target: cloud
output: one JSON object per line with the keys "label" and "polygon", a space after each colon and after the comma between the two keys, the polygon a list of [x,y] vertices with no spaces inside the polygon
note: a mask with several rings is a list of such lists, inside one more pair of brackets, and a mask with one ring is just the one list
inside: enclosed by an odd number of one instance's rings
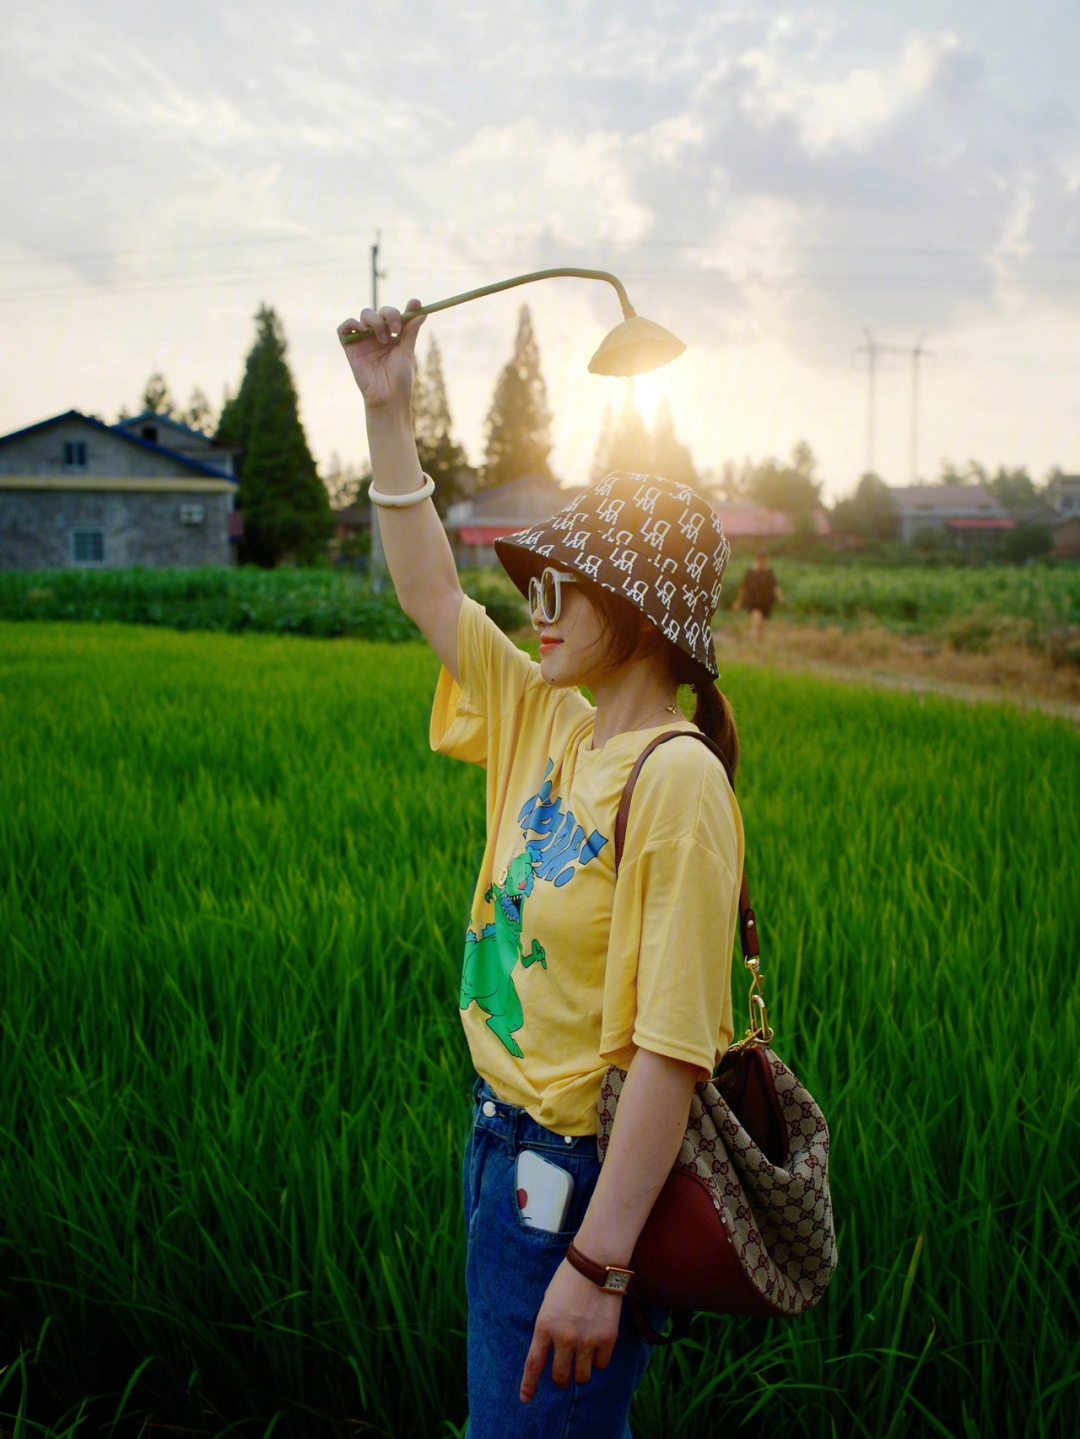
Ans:
{"label": "cloud", "polygon": [[[864,324],[886,333],[930,329],[940,347],[974,325],[1011,324],[1023,310],[1055,315],[1054,335],[1065,333],[1076,308],[1075,265],[1062,255],[1080,238],[1080,154],[1070,70],[1054,61],[1074,47],[1080,21],[1062,11],[1031,32],[969,0],[916,0],[894,13],[844,2],[793,9],[771,2],[709,8],[684,0],[628,0],[614,8],[556,0],[474,0],[465,8],[420,0],[311,0],[301,12],[285,0],[193,1],[180,12],[110,0],[89,9],[70,0],[44,0],[6,14],[0,40],[0,184],[16,199],[0,220],[0,299],[19,350],[76,306],[105,306],[141,384],[154,328],[203,333],[203,315],[242,316],[244,332],[223,349],[220,330],[197,364],[232,368],[258,299],[281,297],[299,365],[315,362],[326,310],[365,287],[366,244],[381,225],[393,285],[449,293],[500,274],[558,263],[615,267],[644,311],[661,315],[720,368],[757,345],[773,365],[840,384]],[[492,306],[493,321],[454,321],[476,346],[455,359],[456,387],[473,445],[511,311]],[[583,301],[558,292],[543,302],[560,334]],[[322,396],[311,399],[313,423],[330,437],[335,423]],[[595,321],[604,324],[610,298],[587,292]],[[21,375],[10,397],[30,394]]]}

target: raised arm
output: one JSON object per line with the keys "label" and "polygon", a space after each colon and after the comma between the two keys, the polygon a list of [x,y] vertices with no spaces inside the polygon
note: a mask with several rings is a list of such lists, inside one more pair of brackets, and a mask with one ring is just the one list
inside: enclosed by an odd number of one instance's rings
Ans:
{"label": "raised arm", "polygon": [[[384,494],[404,494],[420,489],[424,483],[414,440],[411,410],[415,344],[424,317],[409,323],[408,312],[421,306],[419,299],[408,302],[404,316],[392,307],[363,310],[359,321],[350,317],[338,327],[338,335],[365,327],[375,331],[371,338],[343,347],[354,376],[364,398],[373,482]],[[431,498],[406,508],[379,507],[378,518],[385,559],[402,609],[412,619],[447,669],[458,679],[457,625],[463,597],[451,548]]]}

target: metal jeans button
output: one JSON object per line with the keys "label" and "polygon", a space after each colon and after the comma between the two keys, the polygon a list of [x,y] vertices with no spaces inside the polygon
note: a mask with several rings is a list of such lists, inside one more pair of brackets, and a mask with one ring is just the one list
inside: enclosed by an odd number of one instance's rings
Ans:
{"label": "metal jeans button", "polygon": [[482,1113],[489,1118],[496,1116],[496,1105],[490,1100],[483,1103],[482,1108]]}

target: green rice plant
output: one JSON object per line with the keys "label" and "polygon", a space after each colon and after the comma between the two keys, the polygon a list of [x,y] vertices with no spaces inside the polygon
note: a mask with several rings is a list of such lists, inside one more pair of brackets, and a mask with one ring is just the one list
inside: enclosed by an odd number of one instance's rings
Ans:
{"label": "green rice plant", "polygon": [[[929,632],[957,617],[977,612],[1024,621],[1030,640],[1038,642],[1055,626],[1080,623],[1080,566],[988,566],[965,568],[834,566],[780,559],[773,564],[786,601],[782,612],[793,618],[853,622],[871,618],[901,629]],[[732,605],[746,566],[735,566],[724,588],[723,604]]]}
{"label": "green rice plant", "polygon": [[[47,1396],[17,1421],[74,1434],[84,1395],[106,1396],[99,1420],[259,1435],[461,1433],[465,1404],[460,1165],[471,1071],[455,1005],[463,928],[483,845],[484,774],[430,754],[425,729],[437,665],[423,646],[47,624],[0,626],[0,1365],[17,1361],[52,1315],[36,1368],[48,1367]],[[841,1436],[1058,1439],[1080,1427],[1080,994],[1075,866],[1080,847],[1080,740],[1067,724],[1043,716],[858,689],[734,666],[724,673],[746,747],[739,786],[776,1048],[820,1099],[830,1120],[841,1266],[821,1306],[800,1322],[697,1318],[689,1342],[655,1356],[632,1417],[637,1435],[697,1439],[732,1431],[781,1439]],[[19,1382],[0,1391],[0,1412],[18,1414]]]}
{"label": "green rice plant", "polygon": [[[253,566],[240,568],[92,570],[71,568],[39,572],[0,571],[0,618],[49,620],[112,621],[163,626],[184,630],[263,631],[322,637],[345,636],[394,641],[418,638],[418,631],[401,611],[390,585],[379,592],[354,575],[325,568],[264,570]],[[462,574],[463,585],[503,629],[514,630],[528,621],[524,601],[502,571],[467,571]]]}

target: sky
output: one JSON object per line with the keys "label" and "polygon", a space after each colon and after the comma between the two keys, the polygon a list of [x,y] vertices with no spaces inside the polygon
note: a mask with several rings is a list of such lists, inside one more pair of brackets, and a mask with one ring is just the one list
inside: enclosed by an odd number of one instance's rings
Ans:
{"label": "sky", "polygon": [[[319,463],[365,459],[363,406],[336,342],[335,325],[371,302],[370,244],[380,233],[381,303],[433,300],[538,267],[565,265],[614,270],[639,312],[675,330],[689,348],[672,366],[633,382],[588,375],[588,357],[620,312],[609,287],[579,280],[550,281],[443,313],[426,322],[442,348],[455,427],[474,462],[482,458],[484,420],[498,370],[509,356],[521,300],[531,307],[554,419],[554,469],[567,484],[588,481],[605,405],[622,405],[628,385],[648,419],[664,397],[701,471],[812,445],[827,499],[848,494],[870,462],[890,485],[912,482],[913,349],[920,346],[916,475],[933,479],[945,460],[1080,470],[1080,9],[1054,0],[915,0],[794,6],[673,0],[304,1],[192,0],[181,8],[128,0],[13,0],[0,22],[0,434],[73,407],[108,418],[136,406],[150,372],[159,368],[182,401],[197,384],[219,405],[225,385],[237,389],[261,301],[275,306],[285,326],[308,439]],[[869,434],[868,342],[877,347],[874,428]]]}

